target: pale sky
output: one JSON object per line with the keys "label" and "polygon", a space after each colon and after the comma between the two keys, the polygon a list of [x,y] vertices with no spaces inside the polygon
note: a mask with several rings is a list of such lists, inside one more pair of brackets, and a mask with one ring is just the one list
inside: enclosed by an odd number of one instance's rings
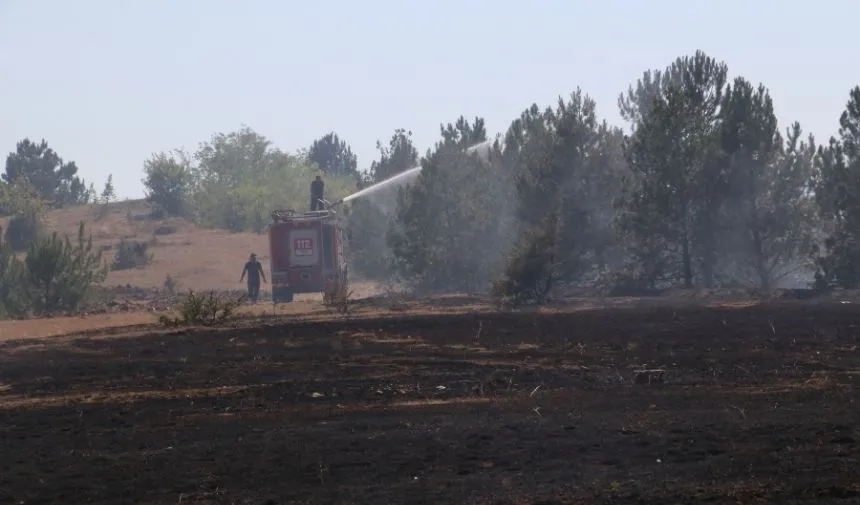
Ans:
{"label": "pale sky", "polygon": [[812,2],[765,0],[682,1],[678,0],[441,0],[416,2],[387,0],[234,0],[0,0],[0,153],[5,156],[21,138],[44,139],[65,159],[77,161],[82,177],[100,187],[111,172],[120,197],[141,197],[142,162],[153,153],[182,146],[191,150],[215,132],[230,132],[245,124],[291,152],[333,129],[352,146],[363,169],[376,157],[375,141],[387,142],[396,127],[411,129],[421,154],[439,138],[439,123],[453,121],[460,115],[485,117],[491,134],[503,131],[533,101],[544,107],[579,86],[596,100],[600,115],[619,125],[616,98],[648,68],[663,68],[676,57],[700,49],[728,64],[729,72],[769,86],[783,130],[795,119],[822,142],[835,133],[851,87],[860,84],[855,20],[860,19],[860,2],[829,0]]}

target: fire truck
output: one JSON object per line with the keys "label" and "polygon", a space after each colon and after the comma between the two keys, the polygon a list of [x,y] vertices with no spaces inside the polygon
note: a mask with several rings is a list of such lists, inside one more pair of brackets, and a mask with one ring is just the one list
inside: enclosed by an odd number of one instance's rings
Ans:
{"label": "fire truck", "polygon": [[329,207],[324,210],[298,212],[291,210],[277,210],[272,213],[272,222],[268,228],[268,233],[270,252],[270,272],[273,303],[292,302],[295,294],[302,293],[323,293],[326,297],[336,293],[345,293],[347,289],[346,240],[344,220]]}

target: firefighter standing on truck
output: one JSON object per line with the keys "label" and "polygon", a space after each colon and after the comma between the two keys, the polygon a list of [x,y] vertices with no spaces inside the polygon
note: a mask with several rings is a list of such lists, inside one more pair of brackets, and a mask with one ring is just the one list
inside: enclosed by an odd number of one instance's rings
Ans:
{"label": "firefighter standing on truck", "polygon": [[311,184],[311,211],[323,210],[322,202],[319,200],[323,199],[324,191],[324,183],[321,178],[318,174],[315,179]]}
{"label": "firefighter standing on truck", "polygon": [[260,283],[261,276],[264,283],[266,280],[262,265],[257,259],[256,254],[252,253],[249,260],[245,265],[240,279],[240,283],[244,279],[247,273],[247,281],[248,293],[250,300],[254,303],[256,303],[259,297]]}

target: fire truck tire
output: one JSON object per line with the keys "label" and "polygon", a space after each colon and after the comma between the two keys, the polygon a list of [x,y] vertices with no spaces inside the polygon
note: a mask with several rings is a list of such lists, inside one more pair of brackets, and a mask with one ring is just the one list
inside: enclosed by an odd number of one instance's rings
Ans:
{"label": "fire truck tire", "polygon": [[274,304],[283,303],[288,303],[293,302],[294,294],[290,291],[280,290],[273,294],[272,300]]}

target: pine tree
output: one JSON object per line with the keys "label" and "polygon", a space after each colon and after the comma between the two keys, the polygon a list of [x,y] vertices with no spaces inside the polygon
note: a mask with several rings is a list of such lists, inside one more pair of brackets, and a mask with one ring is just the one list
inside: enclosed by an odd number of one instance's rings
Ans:
{"label": "pine tree", "polygon": [[24,262],[25,268],[24,274],[30,290],[29,297],[33,310],[38,313],[48,313],[65,310],[73,310],[79,307],[91,293],[94,286],[105,280],[109,267],[103,262],[100,250],[94,250],[91,236],[85,239],[85,226],[81,221],[75,243],[67,236],[62,239],[55,231],[51,236],[41,238],[31,245]]}
{"label": "pine tree", "polygon": [[115,198],[115,189],[112,180],[112,174],[109,174],[103,189],[101,193],[101,198],[104,204],[106,205]]}

